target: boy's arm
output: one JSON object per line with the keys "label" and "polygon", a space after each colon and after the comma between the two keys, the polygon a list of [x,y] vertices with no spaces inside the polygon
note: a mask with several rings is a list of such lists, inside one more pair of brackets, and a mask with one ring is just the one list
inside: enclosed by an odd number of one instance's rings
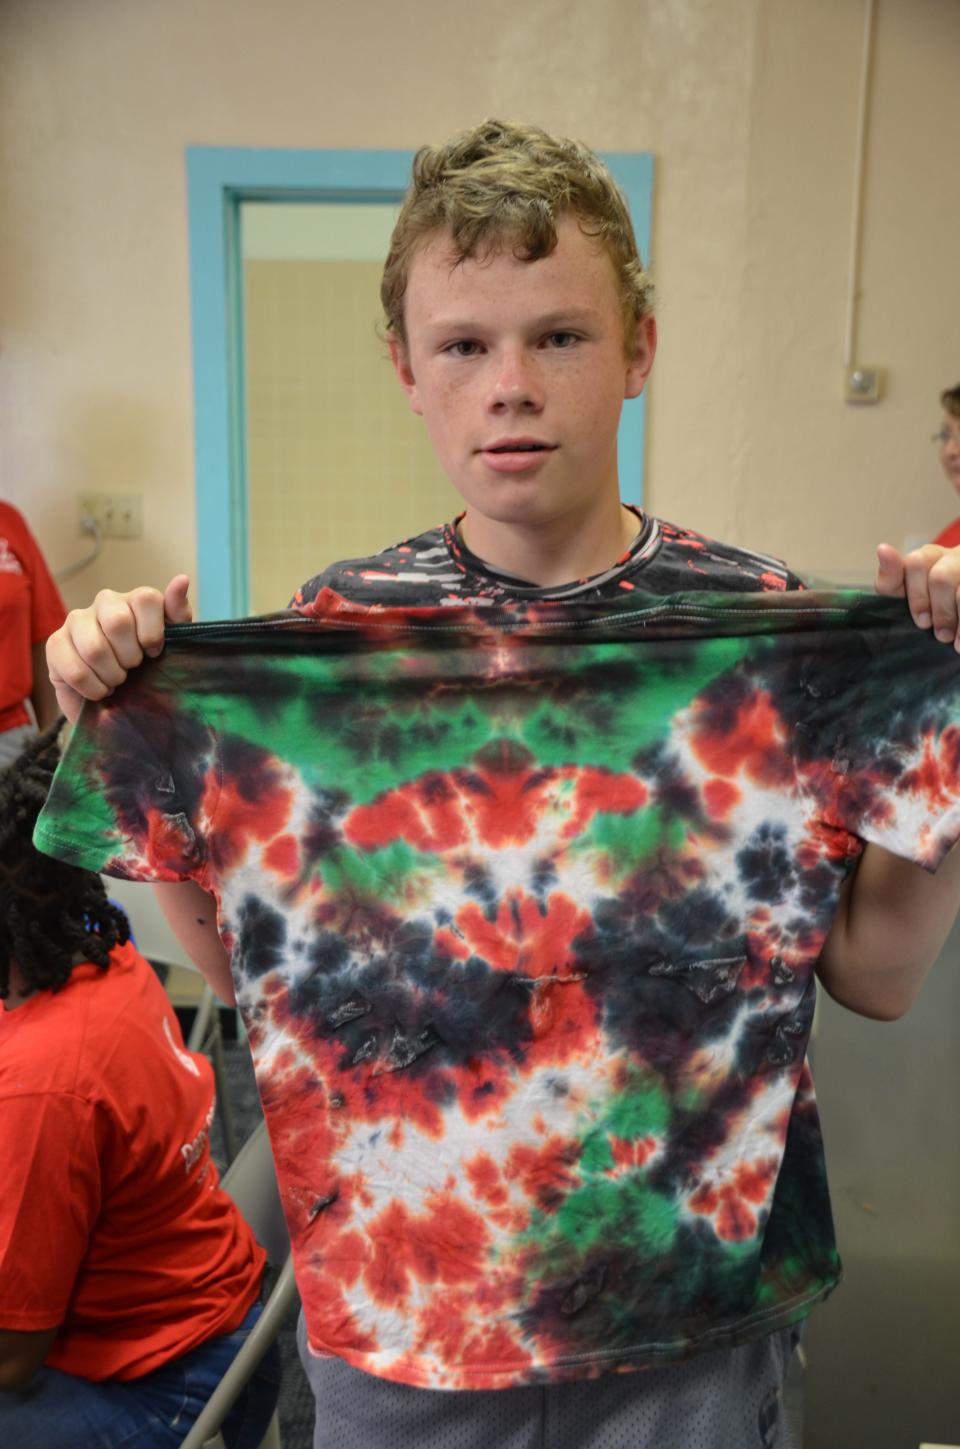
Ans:
{"label": "boy's arm", "polygon": [[158,883],[154,885],[154,892],[166,918],[179,942],[219,998],[228,1005],[235,1005],[236,1001],[228,954],[221,941],[216,924],[217,911],[215,898],[192,881],[174,883]]}
{"label": "boy's arm", "polygon": [[841,1004],[860,1014],[890,1021],[904,1014],[916,998],[949,933],[960,906],[960,846],[955,846],[934,874],[875,845],[868,845],[843,891],[839,908],[817,964],[817,975],[828,993]]}
{"label": "boy's arm", "polygon": [[[193,615],[187,597],[189,578],[178,574],[163,591],[144,587],[123,594],[103,589],[88,608],[71,610],[64,624],[47,641],[46,654],[51,684],[61,709],[71,723],[77,719],[84,699],[99,700],[110,694],[147,655],[154,657],[162,651],[166,622],[189,622]],[[236,1003],[228,956],[216,929],[216,905],[213,897],[192,882],[155,884],[156,897],[177,939],[220,998],[230,1006]]]}
{"label": "boy's arm", "polygon": [[57,1333],[57,1328],[34,1331],[17,1331],[0,1328],[0,1391],[20,1390],[26,1387],[42,1364],[53,1343]]}
{"label": "boy's arm", "polygon": [[[839,909],[819,959],[816,971],[827,992],[842,1004],[863,1015],[890,1020],[902,1015],[912,1004],[943,945],[960,908],[960,847],[956,845],[934,874],[875,845],[868,845],[842,893]],[[933,631],[940,642],[960,649],[960,551],[929,544],[904,556],[885,543],[878,548],[877,593],[906,599],[916,626]]]}
{"label": "boy's arm", "polygon": [[162,650],[166,622],[189,622],[193,615],[187,597],[189,578],[178,574],[162,592],[152,588],[138,588],[124,594],[102,589],[90,607],[70,611],[64,624],[48,638],[46,647],[47,667],[60,709],[72,723],[77,717],[84,699],[102,700],[124,681],[129,670],[140,664],[145,654],[156,657]]}

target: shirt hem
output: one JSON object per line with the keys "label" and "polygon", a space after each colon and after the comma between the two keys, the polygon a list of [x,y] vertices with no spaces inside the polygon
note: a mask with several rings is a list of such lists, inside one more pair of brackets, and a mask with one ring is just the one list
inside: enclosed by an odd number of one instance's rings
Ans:
{"label": "shirt hem", "polygon": [[220,1311],[204,1322],[172,1341],[145,1350],[142,1340],[121,1333],[115,1340],[106,1335],[95,1344],[89,1334],[84,1334],[85,1341],[81,1346],[71,1342],[68,1329],[62,1351],[52,1350],[46,1361],[49,1366],[92,1382],[134,1382],[219,1338],[237,1332],[250,1311],[260,1299],[262,1275],[261,1268],[248,1284],[244,1294],[223,1304]]}
{"label": "shirt hem", "polygon": [[119,841],[115,850],[105,849],[104,842],[62,832],[47,825],[41,818],[34,829],[33,843],[38,850],[68,863],[100,873],[108,873],[109,862],[123,850]]}
{"label": "shirt hem", "polygon": [[828,1296],[843,1279],[840,1275],[811,1293],[768,1309],[761,1310],[738,1322],[710,1330],[690,1339],[572,1355],[535,1364],[521,1362],[480,1367],[461,1363],[437,1363],[435,1368],[418,1371],[403,1354],[393,1356],[392,1361],[378,1362],[383,1355],[318,1347],[307,1334],[309,1351],[319,1361],[334,1357],[376,1377],[416,1387],[444,1391],[470,1389],[502,1389],[569,1380],[595,1378],[612,1371],[626,1372],[654,1367],[717,1349],[732,1348],[795,1324]]}

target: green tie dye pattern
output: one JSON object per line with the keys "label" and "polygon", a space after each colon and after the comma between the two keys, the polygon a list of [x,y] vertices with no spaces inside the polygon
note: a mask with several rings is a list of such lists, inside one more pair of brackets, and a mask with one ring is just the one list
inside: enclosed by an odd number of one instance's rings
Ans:
{"label": "green tie dye pattern", "polygon": [[38,845],[81,864],[141,879],[193,879],[216,894],[274,1144],[312,1344],[386,1377],[436,1387],[494,1387],[595,1374],[750,1337],[801,1317],[839,1278],[817,1114],[804,1055],[814,1001],[813,969],[845,880],[867,839],[934,867],[960,831],[958,661],[912,627],[902,606],[852,594],[741,595],[418,609],[355,606],[325,590],[302,616],[171,629],[166,655],[137,672],[107,705],[86,710],[38,828]]}

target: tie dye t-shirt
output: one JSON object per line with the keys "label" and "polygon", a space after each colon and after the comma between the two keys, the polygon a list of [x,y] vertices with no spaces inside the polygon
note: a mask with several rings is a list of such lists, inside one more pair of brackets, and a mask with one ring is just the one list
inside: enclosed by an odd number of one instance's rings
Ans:
{"label": "tie dye t-shirt", "polygon": [[[488,1388],[593,1376],[753,1338],[801,1318],[839,1279],[818,1119],[805,1054],[814,1001],[813,970],[845,879],[868,840],[933,869],[960,832],[960,661],[912,625],[903,604],[870,596],[790,592],[786,572],[749,555],[714,554],[726,589],[655,596],[641,588],[657,560],[689,577],[713,547],[684,536],[672,564],[660,552],[564,599],[529,598],[488,581],[479,600],[469,586],[429,602],[403,608],[394,577],[376,600],[343,597],[364,564],[340,565],[302,592],[300,610],[256,620],[171,627],[164,655],[143,665],[107,703],[84,709],[37,830],[40,847],[86,867],[143,880],[194,880],[215,894],[276,1156],[311,1346],[390,1379],[435,1388]],[[396,573],[416,573],[431,536],[386,559]]]}

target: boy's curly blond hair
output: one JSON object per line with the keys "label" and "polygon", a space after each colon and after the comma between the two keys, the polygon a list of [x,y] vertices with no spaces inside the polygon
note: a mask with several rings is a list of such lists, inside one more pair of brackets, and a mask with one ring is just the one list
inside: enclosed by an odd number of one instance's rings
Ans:
{"label": "boy's curly blond hair", "polygon": [[440,146],[423,146],[414,157],[412,182],[395,226],[380,288],[387,334],[405,343],[404,300],[411,259],[419,243],[437,231],[449,232],[457,260],[483,257],[508,246],[520,260],[533,261],[549,255],[557,244],[557,221],[568,213],[575,216],[585,234],[597,238],[606,249],[614,266],[621,301],[628,351],[633,352],[637,321],[652,312],[652,283],[642,264],[626,202],[604,163],[580,142],[555,138],[539,128],[489,119]]}

